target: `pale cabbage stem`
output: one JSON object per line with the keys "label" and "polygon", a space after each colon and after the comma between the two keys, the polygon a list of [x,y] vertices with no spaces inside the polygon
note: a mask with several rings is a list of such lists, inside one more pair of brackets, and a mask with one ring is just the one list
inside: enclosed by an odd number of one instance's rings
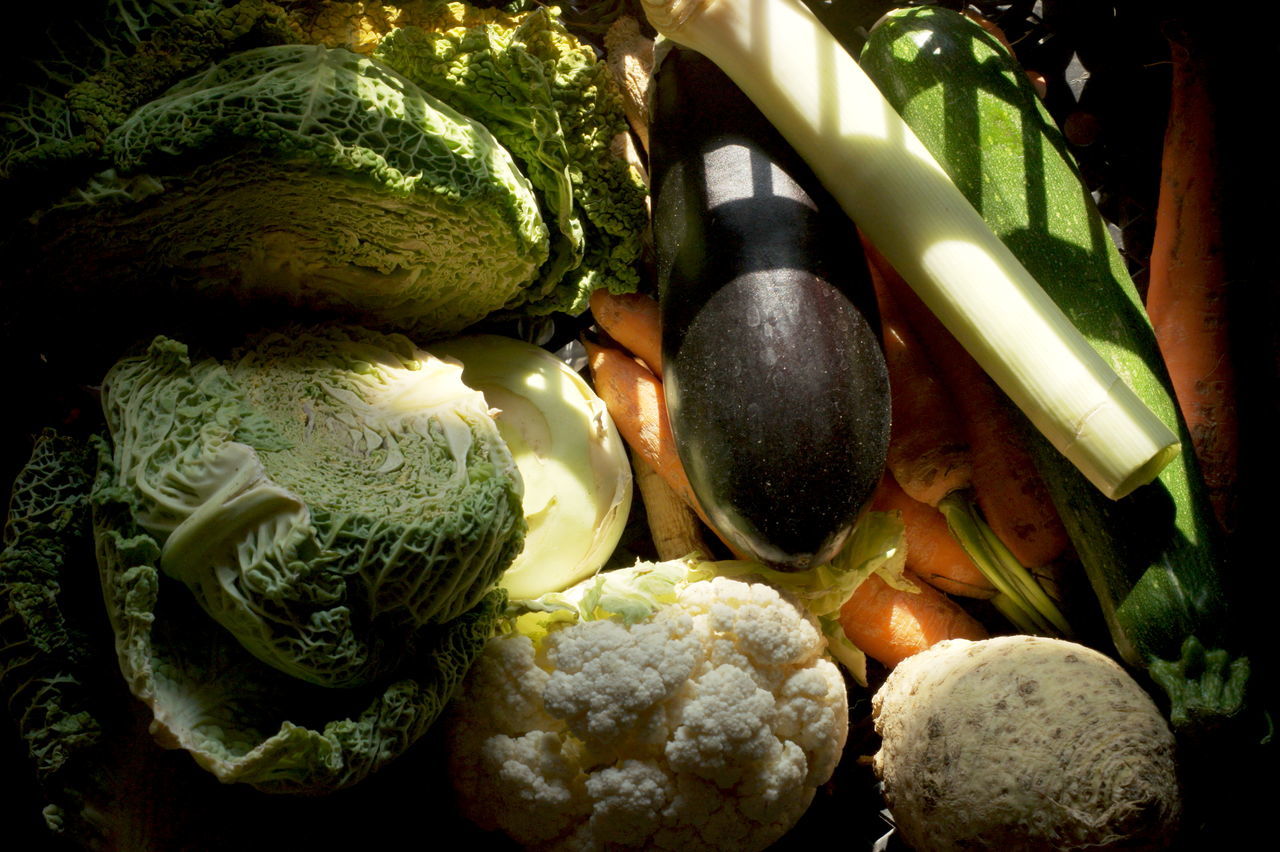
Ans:
{"label": "pale cabbage stem", "polygon": [[706,55],[731,77],[806,161],[842,207],[957,339],[1048,440],[1106,495],[1116,500],[1151,480],[1181,451],[1177,436],[1133,392],[1095,350],[993,232],[848,53],[799,0],[643,0],[649,21],[663,36]]}

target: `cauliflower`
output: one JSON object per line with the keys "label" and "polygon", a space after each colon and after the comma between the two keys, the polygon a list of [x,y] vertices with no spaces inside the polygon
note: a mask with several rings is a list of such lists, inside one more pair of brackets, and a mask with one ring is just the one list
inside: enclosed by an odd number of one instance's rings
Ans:
{"label": "cauliflower", "polygon": [[844,676],[824,654],[826,643],[811,616],[769,584],[713,576],[707,563],[645,563],[604,575],[534,604],[545,611],[522,615],[516,629],[492,639],[469,674],[449,722],[450,771],[465,815],[486,830],[501,829],[522,845],[548,849],[652,848],[761,850],[792,828],[837,764],[848,734],[848,707]]}

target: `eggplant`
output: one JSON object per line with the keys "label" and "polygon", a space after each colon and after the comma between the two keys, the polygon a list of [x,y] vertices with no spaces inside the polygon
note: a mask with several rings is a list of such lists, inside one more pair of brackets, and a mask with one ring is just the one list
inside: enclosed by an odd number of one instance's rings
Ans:
{"label": "eggplant", "polygon": [[682,464],[711,523],[737,551],[780,569],[800,570],[829,561],[840,549],[873,493],[884,469],[890,426],[889,384],[879,334],[874,293],[857,230],[794,151],[734,83],[706,57],[673,44],[656,69],[650,120],[650,167],[656,271],[663,327],[662,352],[667,408]]}

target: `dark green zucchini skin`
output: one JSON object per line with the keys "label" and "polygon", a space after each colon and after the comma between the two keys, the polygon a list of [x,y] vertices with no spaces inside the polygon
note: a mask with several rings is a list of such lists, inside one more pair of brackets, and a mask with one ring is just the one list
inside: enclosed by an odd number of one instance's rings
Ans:
{"label": "dark green zucchini skin", "polygon": [[1157,415],[1179,434],[1183,450],[1152,483],[1117,501],[1107,499],[1041,438],[1032,435],[1037,462],[1098,599],[1119,654],[1132,665],[1145,668],[1168,694],[1171,719],[1181,725],[1213,724],[1241,710],[1249,667],[1234,630],[1228,569],[1204,485],[1149,321],[1124,263],[1084,185],[1065,141],[1012,56],[985,30],[961,14],[937,6],[892,11],[874,27],[859,58],[862,67],[992,228],[1110,365]]}
{"label": "dark green zucchini skin", "polygon": [[883,473],[889,431],[889,390],[872,290],[859,238],[849,219],[821,189],[805,165],[735,85],[711,61],[685,48],[673,48],[657,68],[650,134],[650,159],[654,237],[663,328],[664,383],[669,416],[683,465],[708,518],[735,548],[773,566],[798,570],[830,560],[844,542]]}

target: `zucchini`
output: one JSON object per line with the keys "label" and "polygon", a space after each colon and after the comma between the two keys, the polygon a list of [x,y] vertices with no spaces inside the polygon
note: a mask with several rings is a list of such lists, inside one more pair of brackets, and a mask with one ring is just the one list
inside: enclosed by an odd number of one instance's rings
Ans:
{"label": "zucchini", "polygon": [[1157,416],[1177,432],[1185,450],[1150,483],[1118,501],[1107,500],[1042,440],[1033,440],[1039,465],[1098,599],[1117,650],[1129,664],[1145,668],[1168,694],[1171,718],[1177,725],[1206,724],[1239,711],[1250,664],[1235,652],[1222,547],[1206,492],[1149,322],[1136,289],[1058,129],[1015,60],[995,38],[961,14],[937,7],[899,10],[884,16],[872,31],[859,59],[863,68],[987,222],[1094,347]]}
{"label": "zucchini", "polygon": [[853,224],[819,187],[810,170],[730,79],[701,54],[673,45],[657,67],[649,135],[654,237],[663,332],[663,368],[668,410],[681,461],[709,520],[736,550],[768,564],[797,571],[826,562],[841,548],[883,472],[889,432],[889,390],[869,273]]}

